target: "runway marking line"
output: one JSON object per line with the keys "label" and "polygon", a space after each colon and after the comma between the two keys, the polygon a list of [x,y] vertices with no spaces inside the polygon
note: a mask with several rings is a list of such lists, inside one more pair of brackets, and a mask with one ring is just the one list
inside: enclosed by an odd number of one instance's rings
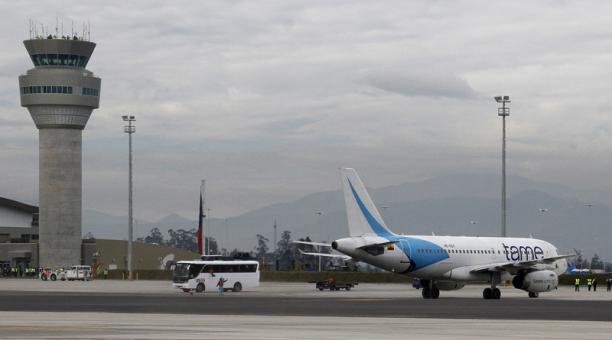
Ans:
{"label": "runway marking line", "polygon": [[341,299],[337,299],[337,301],[354,301],[365,302],[380,301],[384,301],[393,300],[390,298],[339,298]]}

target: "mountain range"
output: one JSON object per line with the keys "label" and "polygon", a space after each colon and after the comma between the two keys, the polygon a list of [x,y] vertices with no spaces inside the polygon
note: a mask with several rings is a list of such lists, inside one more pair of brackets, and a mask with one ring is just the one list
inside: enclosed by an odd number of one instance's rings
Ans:
{"label": "mountain range", "polygon": [[[406,234],[420,234],[486,236],[498,236],[500,232],[500,176],[482,175],[455,175],[435,178],[369,190],[385,221],[394,232]],[[541,238],[554,244],[564,253],[573,252],[574,248],[582,250],[583,254],[589,257],[597,253],[606,260],[612,260],[612,227],[612,210],[604,191],[596,192],[580,191],[558,184],[533,181],[522,177],[508,177],[508,236]],[[226,219],[209,219],[210,235],[218,240],[220,248],[250,250],[256,246],[256,234],[262,234],[270,240],[268,244],[273,249],[274,230],[273,226],[276,220],[279,239],[282,231],[290,230],[293,239],[309,236],[314,241],[330,241],[348,235],[348,231],[342,192],[337,190],[309,194],[295,201],[274,204]],[[126,239],[127,217],[111,215],[87,209],[84,213],[83,233],[91,232],[96,238]],[[169,229],[190,229],[198,226],[196,219],[173,214],[154,222],[138,219],[135,223],[135,237],[147,235],[152,228],[157,227],[164,233]],[[605,202],[594,201],[598,198]]]}

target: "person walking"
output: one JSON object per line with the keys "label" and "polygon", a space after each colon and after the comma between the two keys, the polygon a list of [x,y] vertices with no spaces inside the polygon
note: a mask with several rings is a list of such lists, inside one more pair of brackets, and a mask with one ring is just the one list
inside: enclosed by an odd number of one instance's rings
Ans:
{"label": "person walking", "polygon": [[607,285],[607,291],[610,292],[612,287],[612,278],[610,277],[608,277],[606,281]]}
{"label": "person walking", "polygon": [[598,285],[597,278],[594,278],[593,281],[592,286],[593,284],[593,291],[596,292],[597,288],[597,283]]}
{"label": "person walking", "polygon": [[224,285],[227,280],[222,277],[220,277],[217,283],[218,290],[219,296],[223,296],[224,289]]}
{"label": "person walking", "polygon": [[580,288],[580,278],[576,278],[575,281],[575,292],[579,292]]}
{"label": "person walking", "polygon": [[592,278],[588,278],[587,281],[588,290],[590,293],[592,286]]}

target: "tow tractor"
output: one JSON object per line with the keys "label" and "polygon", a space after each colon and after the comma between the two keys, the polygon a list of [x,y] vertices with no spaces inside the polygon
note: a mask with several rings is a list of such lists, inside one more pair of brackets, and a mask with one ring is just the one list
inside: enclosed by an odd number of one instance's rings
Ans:
{"label": "tow tractor", "polygon": [[314,282],[316,289],[322,291],[328,289],[331,291],[337,291],[341,289],[348,291],[355,287],[359,283],[355,282],[337,282],[333,276],[329,276],[327,280],[321,281],[311,281],[311,283]]}

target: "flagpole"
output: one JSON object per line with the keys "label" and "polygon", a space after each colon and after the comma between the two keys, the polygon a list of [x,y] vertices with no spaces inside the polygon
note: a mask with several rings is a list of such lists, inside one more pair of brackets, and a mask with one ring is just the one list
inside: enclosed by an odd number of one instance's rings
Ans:
{"label": "flagpole", "polygon": [[204,211],[205,211],[203,206],[205,203],[205,180],[201,180],[200,193],[199,221],[199,249],[200,255],[206,255],[206,251],[205,242],[207,234],[203,232],[203,228],[202,224],[205,223],[204,219],[205,215]]}

